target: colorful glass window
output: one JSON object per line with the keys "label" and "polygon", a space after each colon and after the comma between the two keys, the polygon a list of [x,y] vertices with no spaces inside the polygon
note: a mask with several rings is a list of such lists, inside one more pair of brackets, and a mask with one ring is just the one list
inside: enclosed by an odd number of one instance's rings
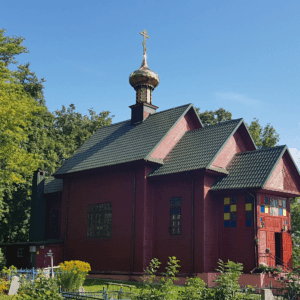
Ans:
{"label": "colorful glass window", "polygon": [[230,212],[230,205],[225,205],[224,208],[224,214],[226,212]]}
{"label": "colorful glass window", "polygon": [[237,218],[237,213],[236,212],[232,212],[230,215],[231,220],[236,220]]}
{"label": "colorful glass window", "polygon": [[231,204],[237,204],[237,197],[231,197]]}
{"label": "colorful glass window", "polygon": [[268,197],[265,197],[265,202],[264,200],[265,205],[269,205],[269,201]]}
{"label": "colorful glass window", "polygon": [[246,220],[246,227],[251,227],[252,225],[252,220]]}
{"label": "colorful glass window", "polygon": [[261,213],[265,213],[265,206],[263,205],[261,205]]}
{"label": "colorful glass window", "polygon": [[232,220],[231,223],[231,227],[237,227],[237,225],[236,220]]}
{"label": "colorful glass window", "polygon": [[282,207],[282,200],[280,198],[278,201],[278,206],[281,207]]}
{"label": "colorful glass window", "polygon": [[272,199],[270,199],[270,207],[274,207],[274,200]]}
{"label": "colorful glass window", "polygon": [[286,209],[283,208],[283,216],[286,216]]}
{"label": "colorful glass window", "polygon": [[226,228],[230,227],[230,221],[224,221],[224,227]]}
{"label": "colorful glass window", "polygon": [[230,220],[230,213],[224,213],[224,220]]}
{"label": "colorful glass window", "polygon": [[252,219],[252,211],[246,211],[246,219]]}
{"label": "colorful glass window", "polygon": [[269,206],[265,205],[265,213],[268,213],[269,211]]}
{"label": "colorful glass window", "polygon": [[248,196],[250,195],[246,196],[246,200],[245,198],[246,202],[247,203],[252,203],[252,196]]}
{"label": "colorful glass window", "polygon": [[230,198],[224,198],[224,203],[225,205],[229,205],[230,203]]}
{"label": "colorful glass window", "polygon": [[236,212],[237,208],[237,205],[231,205],[230,208],[231,213],[232,212]]}
{"label": "colorful glass window", "polygon": [[179,197],[172,197],[170,201],[170,235],[181,235],[181,198]]}
{"label": "colorful glass window", "polygon": [[248,211],[252,210],[252,203],[247,203],[245,206],[246,211]]}
{"label": "colorful glass window", "polygon": [[286,200],[283,200],[282,203],[283,208],[286,208]]}
{"label": "colorful glass window", "polygon": [[283,214],[283,208],[280,207],[279,210],[279,215],[282,216]]}

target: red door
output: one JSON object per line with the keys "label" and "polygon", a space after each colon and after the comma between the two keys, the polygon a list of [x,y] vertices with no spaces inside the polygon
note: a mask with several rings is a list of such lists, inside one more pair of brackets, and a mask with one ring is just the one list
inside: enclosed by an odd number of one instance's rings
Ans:
{"label": "red door", "polygon": [[273,232],[267,232],[268,246],[269,250],[270,248],[270,252],[272,255],[270,256],[269,263],[268,261],[269,266],[275,266],[275,259],[272,257],[275,257],[275,233]]}
{"label": "red door", "polygon": [[292,267],[292,241],[291,234],[286,232],[283,232],[282,235],[282,245],[283,253],[282,258],[283,256],[283,261],[288,264],[288,265]]}

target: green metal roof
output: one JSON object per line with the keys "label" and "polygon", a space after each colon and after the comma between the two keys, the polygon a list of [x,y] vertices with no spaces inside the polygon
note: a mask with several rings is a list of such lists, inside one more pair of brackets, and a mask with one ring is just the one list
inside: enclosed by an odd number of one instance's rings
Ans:
{"label": "green metal roof", "polygon": [[57,192],[61,192],[63,188],[63,180],[61,179],[55,179],[55,178],[51,176],[47,178],[46,178],[44,182],[44,194],[47,194]]}
{"label": "green metal roof", "polygon": [[164,164],[155,168],[150,172],[149,177],[187,171],[205,168],[209,168],[211,164],[220,152],[231,137],[243,122],[243,118],[219,123],[214,125],[206,126],[202,128],[186,132],[176,145],[164,160]]}
{"label": "green metal roof", "polygon": [[184,114],[190,109],[194,109],[192,104],[188,104],[182,106],[156,113],[151,115],[141,123],[136,125],[132,125],[130,120],[99,128],[94,135],[87,140],[80,148],[54,175],[55,176],[107,166],[115,165],[147,158],[151,153],[165,137],[168,133],[177,123]]}
{"label": "green metal roof", "polygon": [[245,188],[263,188],[266,184],[277,164],[280,159],[283,155],[287,148],[286,146],[278,146],[269,148],[246,152],[236,154],[232,160],[227,168],[230,174],[225,177],[220,177],[216,180],[210,190],[244,189]]}

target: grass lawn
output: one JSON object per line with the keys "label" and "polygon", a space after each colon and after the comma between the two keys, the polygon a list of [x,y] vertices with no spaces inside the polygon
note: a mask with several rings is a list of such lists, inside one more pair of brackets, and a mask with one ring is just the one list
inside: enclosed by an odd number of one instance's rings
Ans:
{"label": "grass lawn", "polygon": [[[134,292],[135,289],[141,286],[141,282],[134,282],[117,280],[105,279],[90,278],[86,279],[83,285],[85,291],[94,292],[102,291],[104,287],[109,290],[118,290],[122,287],[124,292]],[[112,284],[109,283],[114,283]]]}

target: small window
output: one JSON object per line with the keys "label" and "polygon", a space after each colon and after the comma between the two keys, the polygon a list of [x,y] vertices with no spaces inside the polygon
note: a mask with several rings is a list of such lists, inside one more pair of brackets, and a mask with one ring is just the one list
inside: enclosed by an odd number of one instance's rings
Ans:
{"label": "small window", "polygon": [[246,196],[246,203],[252,203],[253,196],[252,198],[252,196]]}
{"label": "small window", "polygon": [[179,197],[172,197],[170,201],[170,235],[181,235],[181,198]]}
{"label": "small window", "polygon": [[97,204],[89,205],[88,210],[88,220],[87,237],[92,238],[107,238],[111,237],[112,231],[112,203],[108,202],[110,203],[101,203]]}
{"label": "small window", "polygon": [[18,248],[17,253],[17,257],[20,258],[24,256],[24,252],[23,254],[24,250],[24,248]]}

